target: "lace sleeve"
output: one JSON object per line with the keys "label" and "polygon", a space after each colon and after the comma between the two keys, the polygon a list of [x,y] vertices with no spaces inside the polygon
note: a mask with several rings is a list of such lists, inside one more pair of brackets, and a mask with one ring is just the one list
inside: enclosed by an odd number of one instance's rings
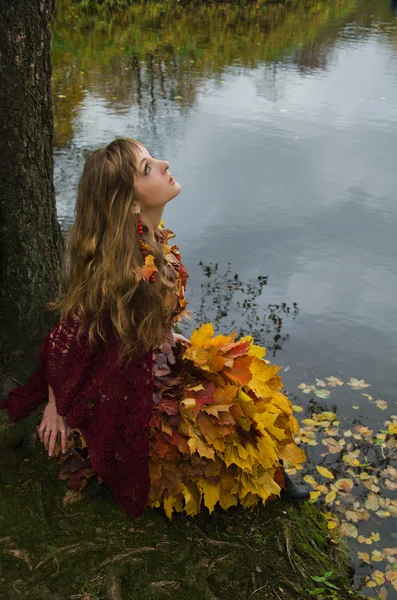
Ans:
{"label": "lace sleeve", "polygon": [[53,390],[58,414],[67,418],[69,426],[79,426],[84,419],[90,414],[90,397],[93,393],[94,383],[92,376],[92,372],[96,357],[89,344],[87,331],[82,334],[80,343],[77,339],[78,321],[70,316],[66,321],[58,324],[48,335],[42,349],[42,357],[45,363],[46,380]]}
{"label": "lace sleeve", "polygon": [[8,395],[0,404],[0,408],[7,408],[11,420],[19,420],[26,417],[37,407],[41,404],[48,401],[48,385],[54,386],[48,381],[48,376],[52,382],[53,380],[54,365],[58,363],[58,372],[61,367],[59,356],[63,357],[68,354],[70,348],[75,334],[77,322],[69,322],[55,325],[47,335],[40,350],[39,359],[39,368],[31,375],[26,384],[13,389]]}

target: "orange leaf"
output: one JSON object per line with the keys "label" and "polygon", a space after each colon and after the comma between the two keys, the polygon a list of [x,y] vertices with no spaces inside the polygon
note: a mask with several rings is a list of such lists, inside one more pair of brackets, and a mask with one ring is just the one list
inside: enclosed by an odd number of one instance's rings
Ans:
{"label": "orange leaf", "polygon": [[251,381],[252,377],[250,370],[250,366],[253,360],[253,358],[249,356],[243,356],[236,359],[234,363],[233,368],[225,368],[224,372],[232,382],[240,386],[247,384]]}
{"label": "orange leaf", "polygon": [[284,462],[286,467],[293,466],[297,466],[302,463],[306,460],[306,455],[304,450],[298,447],[293,443],[291,443],[286,446],[279,452],[279,456]]}
{"label": "orange leaf", "polygon": [[154,256],[150,254],[146,256],[144,266],[142,266],[140,270],[142,280],[143,279],[149,280],[149,279],[154,272],[158,272],[158,270],[154,263]]}

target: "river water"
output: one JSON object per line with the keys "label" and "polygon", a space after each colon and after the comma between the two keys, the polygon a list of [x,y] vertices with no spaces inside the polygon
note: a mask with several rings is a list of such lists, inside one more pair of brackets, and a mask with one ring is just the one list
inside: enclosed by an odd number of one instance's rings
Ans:
{"label": "river water", "polygon": [[[222,332],[232,327],[255,333],[257,340],[269,346],[269,357],[286,368],[282,377],[294,403],[314,406],[314,399],[324,410],[333,406],[346,428],[359,424],[378,432],[390,416],[397,414],[397,279],[396,266],[397,244],[397,14],[390,1],[309,1],[277,3],[213,4],[185,7],[170,2],[148,3],[138,2],[120,11],[90,13],[75,2],[59,1],[53,31],[53,88],[55,112],[55,179],[58,213],[63,232],[72,223],[76,188],[85,153],[120,135],[141,139],[154,156],[166,158],[176,179],[182,184],[182,193],[169,204],[164,215],[166,226],[172,229],[190,275],[188,293],[194,318],[214,321]],[[344,382],[326,401],[297,387],[329,376],[335,376]],[[368,531],[381,531],[383,548],[397,546],[396,519],[372,516]],[[358,585],[375,570],[386,572],[394,567],[392,559],[379,564],[356,561]],[[367,595],[397,598],[392,582],[379,576],[376,588],[364,588]],[[394,456],[390,453],[373,459],[373,466],[391,464]],[[352,377],[372,385],[361,389],[346,385]],[[309,447],[309,458],[313,463],[321,457],[321,449]],[[354,535],[350,540],[355,553],[364,550]],[[333,466],[338,456],[328,458],[325,466]]]}

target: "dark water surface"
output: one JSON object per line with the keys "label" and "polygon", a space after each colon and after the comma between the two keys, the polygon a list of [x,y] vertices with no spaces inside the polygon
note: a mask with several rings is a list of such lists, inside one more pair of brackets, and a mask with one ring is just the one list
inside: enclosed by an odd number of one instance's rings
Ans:
{"label": "dark water surface", "polygon": [[[56,125],[55,178],[59,218],[64,232],[73,220],[76,186],[85,153],[120,135],[140,138],[155,156],[167,158],[184,191],[167,207],[164,217],[167,226],[174,230],[191,278],[188,292],[192,310],[226,330],[232,322],[252,330],[264,327],[266,344],[279,347],[274,360],[288,368],[283,377],[287,388],[303,402],[309,401],[297,388],[299,383],[314,383],[316,377],[337,376],[346,383],[352,376],[370,383],[369,393],[387,402],[386,411],[344,384],[322,407],[336,405],[339,418],[348,424],[360,423],[378,431],[389,416],[397,413],[397,278],[396,267],[397,243],[397,22],[392,3],[348,0],[286,2],[282,4],[213,5],[182,7],[173,3],[137,3],[121,12],[91,15],[67,0],[58,2],[53,41],[54,94]],[[382,531],[385,547],[397,546],[395,517],[372,522],[372,531]],[[385,585],[388,599],[397,597],[394,587]],[[269,276],[260,296],[255,295],[261,288],[259,276]],[[272,340],[276,334],[273,314],[281,337]]]}

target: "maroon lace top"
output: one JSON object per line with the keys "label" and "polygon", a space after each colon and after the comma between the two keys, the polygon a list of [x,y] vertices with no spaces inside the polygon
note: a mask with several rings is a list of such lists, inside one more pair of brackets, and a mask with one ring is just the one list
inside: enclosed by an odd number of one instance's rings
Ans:
{"label": "maroon lace top", "polygon": [[153,404],[152,352],[148,352],[141,359],[131,363],[123,372],[116,367],[119,346],[116,339],[108,339],[107,350],[95,355],[89,347],[87,332],[83,335],[79,345],[76,334],[78,322],[70,318],[66,322],[57,324],[46,337],[40,352],[40,366],[25,386],[17,388],[0,404],[0,408],[7,408],[12,421],[22,419],[40,404],[48,401],[48,384],[53,388],[58,414],[65,416],[68,426],[80,428],[86,442],[92,465],[105,484],[111,488],[117,500],[130,515],[138,516],[146,506],[150,483],[148,465],[148,430]]}
{"label": "maroon lace top", "polygon": [[[70,317],[66,322],[58,323],[47,335],[40,351],[40,367],[29,379],[26,385],[14,389],[0,404],[0,408],[7,408],[11,420],[23,419],[35,408],[48,400],[48,384],[53,388],[58,414],[64,416],[69,427],[80,429],[86,442],[93,468],[113,492],[117,500],[128,514],[139,516],[147,504],[150,485],[148,465],[149,446],[148,431],[153,405],[153,355],[152,350],[120,370],[116,366],[120,342],[112,332],[108,337],[106,349],[96,353],[91,348],[88,342],[88,332],[84,333],[79,343],[76,335],[78,322]],[[179,319],[186,303],[183,294],[187,276],[176,246],[167,246],[169,261],[181,285],[177,293],[179,297],[179,306],[174,312],[175,319]],[[165,243],[175,235],[164,229],[161,234]]]}

